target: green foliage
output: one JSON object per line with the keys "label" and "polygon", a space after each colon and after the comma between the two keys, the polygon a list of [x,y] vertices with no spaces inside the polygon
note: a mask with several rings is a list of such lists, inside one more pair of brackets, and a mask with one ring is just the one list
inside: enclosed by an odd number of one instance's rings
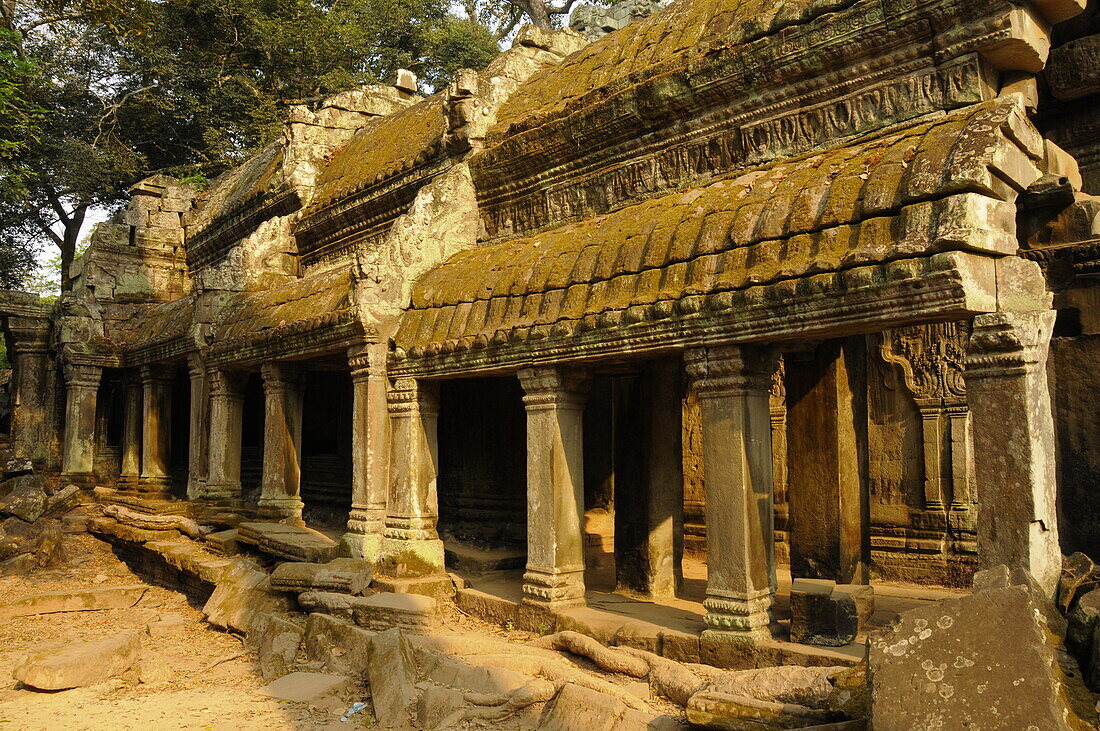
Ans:
{"label": "green foliage", "polygon": [[13,286],[29,277],[36,246],[50,240],[61,250],[61,267],[67,274],[88,208],[117,206],[130,186],[155,171],[185,177],[198,187],[279,135],[290,105],[319,103],[324,97],[366,82],[387,80],[401,67],[416,71],[429,91],[446,83],[458,67],[483,67],[498,51],[493,34],[480,24],[451,15],[448,0],[17,0],[0,8],[0,287]]}

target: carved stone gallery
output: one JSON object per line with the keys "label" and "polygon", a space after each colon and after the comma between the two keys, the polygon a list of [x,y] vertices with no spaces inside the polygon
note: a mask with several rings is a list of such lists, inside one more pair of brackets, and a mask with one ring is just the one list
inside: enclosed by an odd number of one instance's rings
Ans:
{"label": "carved stone gallery", "polygon": [[[868,642],[874,728],[939,728],[924,724],[922,701],[898,716],[874,715],[905,701],[904,677],[984,610],[1009,632],[1028,602],[1055,602],[1064,586],[1063,554],[1100,557],[1100,4],[1083,0],[682,0],[614,14],[589,7],[577,20],[584,32],[524,27],[508,49],[482,71],[461,70],[445,91],[420,97],[405,72],[394,86],[368,86],[293,111],[280,138],[202,190],[157,175],[135,186],[126,209],[95,230],[72,292],[54,306],[22,292],[0,295],[0,317],[12,362],[10,445],[45,480],[78,487],[83,502],[121,506],[120,516],[185,517],[210,528],[196,542],[224,553],[266,556],[302,606],[338,617],[382,611],[350,586],[431,597],[497,623],[580,632],[608,644],[591,613],[625,607],[655,630],[635,647],[682,662],[739,669],[860,662]],[[682,699],[690,722],[713,728],[767,728],[735,725],[741,694],[714,682]],[[961,685],[953,700],[935,687],[926,712],[981,725],[987,697]],[[1065,700],[1073,692],[1034,690],[1025,703],[1070,708],[1044,729],[1096,720],[1093,708]],[[903,619],[888,628],[898,597],[944,597],[944,618]],[[942,623],[918,656],[907,622]],[[132,519],[113,539],[134,543]],[[804,725],[849,717],[806,714]]]}

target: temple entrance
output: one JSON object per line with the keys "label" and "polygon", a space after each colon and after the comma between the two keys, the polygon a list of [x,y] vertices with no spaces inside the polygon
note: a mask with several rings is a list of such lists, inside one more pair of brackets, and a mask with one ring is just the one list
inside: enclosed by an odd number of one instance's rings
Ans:
{"label": "temple entrance", "polygon": [[94,470],[97,485],[116,487],[121,470],[122,442],[124,424],[124,390],[121,370],[104,370],[97,397],[96,440],[96,449],[94,463]]}
{"label": "temple entrance", "polygon": [[300,497],[304,503],[303,518],[310,527],[342,532],[346,528],[352,499],[352,383],[350,375],[346,370],[316,370],[307,372],[302,416],[301,476]]}
{"label": "temple entrance", "polygon": [[175,370],[172,380],[171,394],[170,429],[170,457],[171,493],[174,498],[186,499],[189,466],[190,436],[191,381],[186,367],[180,367]]}
{"label": "temple entrance", "polygon": [[493,570],[522,569],[526,561],[526,420],[521,386],[515,377],[453,380],[441,383],[438,431],[439,457],[438,468],[439,532],[445,543],[447,566],[456,570],[480,573]]}
{"label": "temple entrance", "polygon": [[684,490],[682,436],[683,391],[681,369],[678,358],[626,365],[595,375],[584,415],[585,531],[586,588],[593,591],[614,592],[653,599],[677,597],[683,588],[684,564]]}
{"label": "temple entrance", "polygon": [[240,479],[242,496],[245,504],[256,505],[260,497],[264,443],[264,426],[265,416],[262,378],[257,371],[249,374],[245,383],[242,411],[242,435]]}

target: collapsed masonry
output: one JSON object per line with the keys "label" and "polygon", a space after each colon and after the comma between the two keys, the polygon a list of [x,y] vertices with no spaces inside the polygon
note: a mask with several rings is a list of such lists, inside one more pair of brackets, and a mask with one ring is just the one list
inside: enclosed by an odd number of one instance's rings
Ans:
{"label": "collapsed masonry", "polygon": [[29,295],[5,294],[0,311],[13,360],[11,448],[43,475],[139,513],[237,516],[219,525],[268,554],[298,560],[313,549],[367,560],[388,587],[433,593],[461,566],[501,571],[533,617],[582,605],[595,580],[585,550],[607,546],[610,589],[661,603],[705,583],[705,632],[712,661],[773,642],[777,564],[798,580],[836,581],[839,588],[799,606],[828,606],[833,626],[806,632],[836,645],[852,638],[853,586],[875,579],[966,587],[978,567],[1026,568],[1046,593],[1054,592],[1064,551],[1091,550],[1100,537],[1097,385],[1100,321],[1094,295],[1100,237],[1100,145],[1088,136],[1100,83],[1090,52],[1100,34],[1100,11],[1079,1],[682,0],[590,43],[576,33],[527,30],[483,72],[461,71],[445,91],[421,99],[407,77],[396,87],[366,87],[293,112],[283,136],[201,192],[161,176],[139,183],[128,209],[96,231],[73,292],[52,309]]}

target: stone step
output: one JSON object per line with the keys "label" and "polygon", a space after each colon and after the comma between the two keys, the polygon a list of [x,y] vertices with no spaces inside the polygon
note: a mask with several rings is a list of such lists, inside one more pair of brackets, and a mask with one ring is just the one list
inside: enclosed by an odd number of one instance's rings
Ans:
{"label": "stone step", "polygon": [[306,592],[299,595],[298,603],[306,612],[320,612],[353,622],[357,625],[375,631],[382,631],[394,627],[416,632],[423,632],[436,626],[439,620],[438,603],[434,598],[417,594],[400,594],[384,592],[365,597],[329,592]]}
{"label": "stone step", "polygon": [[335,558],[339,546],[337,542],[319,532],[308,528],[267,522],[242,522],[237,527],[237,542],[251,545],[264,553],[293,561],[325,563]]}
{"label": "stone step", "polygon": [[319,591],[352,594],[360,594],[370,585],[373,566],[371,562],[360,559],[348,558],[337,558],[326,563],[288,562],[279,565],[271,574],[271,585],[274,590],[302,593],[308,591]]}

